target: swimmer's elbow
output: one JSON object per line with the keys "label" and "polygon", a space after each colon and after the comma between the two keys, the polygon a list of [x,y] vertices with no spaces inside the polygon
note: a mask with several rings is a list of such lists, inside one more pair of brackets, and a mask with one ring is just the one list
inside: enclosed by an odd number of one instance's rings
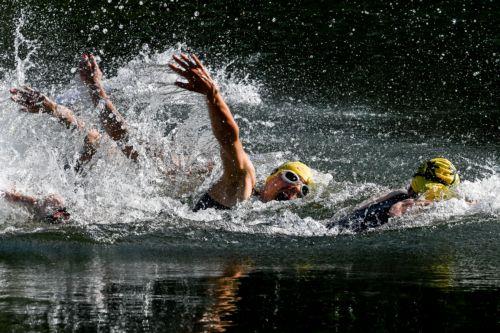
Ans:
{"label": "swimmer's elbow", "polygon": [[230,146],[235,144],[239,142],[239,129],[235,122],[232,123],[234,124],[226,124],[226,126],[221,127],[214,130],[214,134],[217,140],[221,146]]}
{"label": "swimmer's elbow", "polygon": [[408,210],[414,206],[415,206],[415,200],[411,199],[407,199],[393,205],[390,209],[388,213],[389,217],[398,217],[404,215]]}
{"label": "swimmer's elbow", "polygon": [[398,217],[403,215],[402,203],[396,203],[389,209],[388,216],[391,217]]}

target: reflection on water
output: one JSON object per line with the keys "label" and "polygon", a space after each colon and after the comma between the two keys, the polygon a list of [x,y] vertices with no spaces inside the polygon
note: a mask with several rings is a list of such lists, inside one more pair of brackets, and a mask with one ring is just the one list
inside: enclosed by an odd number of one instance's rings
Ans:
{"label": "reflection on water", "polygon": [[[398,331],[464,330],[480,328],[491,331],[499,325],[497,321],[500,296],[498,266],[494,263],[495,246],[474,248],[472,239],[466,240],[467,225],[462,230],[444,229],[432,232],[414,230],[405,236],[397,233],[356,237],[318,238],[313,245],[306,239],[272,239],[273,244],[255,249],[244,243],[245,250],[217,245],[206,249],[177,244],[170,248],[166,245],[125,244],[108,246],[50,240],[48,236],[39,239],[25,238],[4,238],[0,244],[0,331],[162,331],[173,332],[276,331],[280,332],[303,331],[367,331],[392,329]],[[445,240],[443,235],[454,232],[458,237]],[[493,223],[490,232],[497,230]]]}

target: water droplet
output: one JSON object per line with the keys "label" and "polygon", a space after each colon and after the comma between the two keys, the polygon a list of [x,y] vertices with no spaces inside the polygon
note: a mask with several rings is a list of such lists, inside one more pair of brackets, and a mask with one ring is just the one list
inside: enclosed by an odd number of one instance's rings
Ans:
{"label": "water droplet", "polygon": [[195,17],[198,17],[199,15],[199,11],[195,11],[194,14]]}

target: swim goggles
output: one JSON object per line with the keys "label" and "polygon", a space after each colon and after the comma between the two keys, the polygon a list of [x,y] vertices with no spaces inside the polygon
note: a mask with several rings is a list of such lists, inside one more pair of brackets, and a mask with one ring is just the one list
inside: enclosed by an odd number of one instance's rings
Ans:
{"label": "swim goggles", "polygon": [[300,193],[301,197],[303,197],[307,195],[310,191],[310,190],[309,186],[304,184],[298,175],[294,172],[289,170],[286,170],[280,174],[281,178],[285,183],[292,185],[302,184],[301,188],[300,189]]}

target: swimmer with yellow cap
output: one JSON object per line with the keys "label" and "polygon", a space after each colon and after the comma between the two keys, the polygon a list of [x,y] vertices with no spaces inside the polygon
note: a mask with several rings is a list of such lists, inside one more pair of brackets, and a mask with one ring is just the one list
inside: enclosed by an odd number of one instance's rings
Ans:
{"label": "swimmer with yellow cap", "polygon": [[454,189],[460,182],[460,178],[454,165],[448,160],[442,157],[438,157],[425,162],[420,165],[411,182],[409,191],[416,193],[420,197],[426,200],[435,201],[451,199],[457,196]]}
{"label": "swimmer with yellow cap", "polygon": [[354,231],[361,231],[382,225],[388,222],[389,218],[403,215],[411,208],[417,206],[426,206],[437,201],[446,200],[457,197],[456,187],[460,182],[460,178],[454,165],[448,159],[441,157],[437,157],[424,162],[419,166],[411,181],[410,185],[407,190],[394,191],[382,197],[372,201],[364,205],[357,209],[352,213],[338,221],[331,222],[327,224],[327,228],[340,227],[346,227]]}
{"label": "swimmer with yellow cap", "polygon": [[267,178],[260,194],[261,200],[265,202],[273,200],[289,200],[304,197],[310,192],[310,187],[313,183],[313,178],[311,170],[308,166],[301,162],[297,161],[290,162],[286,162],[274,170]]}
{"label": "swimmer with yellow cap", "polygon": [[313,183],[311,170],[303,163],[296,161],[287,162],[278,167],[267,178],[263,187],[260,192],[255,191],[256,180],[254,166],[245,151],[239,137],[239,128],[219,89],[207,70],[195,54],[174,56],[170,68],[188,82],[175,82],[178,87],[205,95],[213,133],[219,144],[223,170],[222,175],[201,198],[195,206],[194,211],[210,208],[221,209],[228,209],[243,201],[247,200],[253,195],[257,195],[264,202],[275,200],[290,200],[306,196],[309,192],[309,186]]}
{"label": "swimmer with yellow cap", "polygon": [[441,157],[437,157],[424,162],[419,166],[411,181],[408,191],[409,198],[394,204],[390,209],[388,213],[390,217],[400,216],[407,212],[412,206],[425,206],[437,201],[447,200],[459,197],[455,189],[460,183],[460,179],[456,167],[448,159]]}

